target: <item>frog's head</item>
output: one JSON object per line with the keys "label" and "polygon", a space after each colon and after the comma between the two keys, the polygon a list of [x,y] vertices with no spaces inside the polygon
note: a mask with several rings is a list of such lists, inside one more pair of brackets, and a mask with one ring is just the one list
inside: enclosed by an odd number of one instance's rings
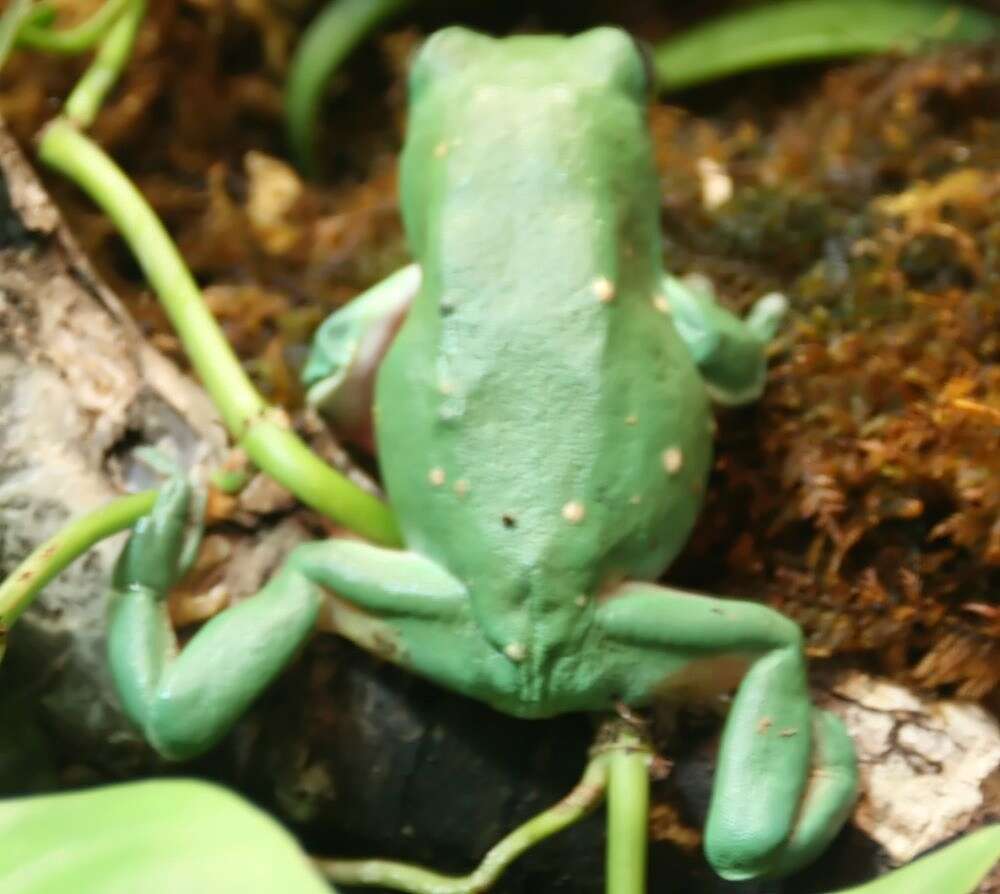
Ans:
{"label": "frog's head", "polygon": [[548,203],[555,190],[596,197],[614,195],[619,208],[632,207],[636,213],[624,215],[645,225],[657,213],[649,180],[655,175],[645,118],[650,80],[645,58],[633,38],[617,28],[602,27],[574,36],[516,36],[496,39],[455,26],[433,34],[420,50],[411,69],[409,119],[401,169],[401,189],[404,219],[412,250],[420,257],[429,217],[441,211],[443,195],[473,197],[475,204],[501,208],[520,207],[526,217],[543,211],[530,203]]}
{"label": "frog's head", "polygon": [[651,70],[647,58],[635,40],[622,30],[611,27],[599,27],[569,38],[554,36],[519,36],[497,39],[457,26],[438,31],[427,40],[414,60],[410,76],[411,101],[416,105],[424,93],[436,86],[452,84],[459,80],[487,86],[492,83],[529,91],[557,84],[564,88],[619,93],[643,105],[647,101],[651,80]]}

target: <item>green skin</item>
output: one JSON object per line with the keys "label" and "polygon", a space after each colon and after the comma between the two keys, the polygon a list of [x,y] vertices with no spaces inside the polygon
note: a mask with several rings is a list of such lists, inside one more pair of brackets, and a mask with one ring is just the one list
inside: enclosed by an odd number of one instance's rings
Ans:
{"label": "green skin", "polygon": [[733,879],[786,874],[814,858],[839,830],[856,796],[853,746],[838,720],[810,705],[800,631],[794,623],[760,605],[675,591],[653,583],[682,548],[699,511],[712,453],[710,397],[735,404],[756,398],[764,383],[764,350],[784,310],[776,295],[761,300],[744,322],[718,307],[709,289],[664,277],[658,227],[658,187],[645,120],[647,74],[631,39],[615,29],[597,29],[573,38],[525,37],[495,40],[453,27],[428,40],[412,69],[410,118],[401,174],[403,217],[417,265],[395,275],[325,323],[306,371],[311,397],[364,440],[373,381],[375,434],[384,482],[404,535],[405,551],[337,539],[300,546],[259,594],[212,619],[179,654],[164,602],[181,557],[189,498],[187,485],[174,480],[128,543],[116,576],[110,631],[111,666],[127,709],[157,749],[171,758],[187,758],[213,745],[317,628],[335,631],[411,671],[519,717],[537,717],[725,690],[740,682],[724,730],[705,840],[707,856],[720,875]]}

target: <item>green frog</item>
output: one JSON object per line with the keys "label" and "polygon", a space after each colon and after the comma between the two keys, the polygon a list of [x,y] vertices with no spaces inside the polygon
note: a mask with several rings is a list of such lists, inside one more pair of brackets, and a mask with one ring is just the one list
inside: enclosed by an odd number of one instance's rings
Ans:
{"label": "green frog", "polygon": [[683,592],[654,583],[684,545],[701,506],[712,455],[712,400],[736,404],[756,398],[764,384],[766,347],[784,312],[783,298],[768,295],[742,321],[719,306],[708,287],[667,277],[662,266],[657,177],[645,118],[650,79],[642,55],[626,33],[602,27],[571,38],[526,36],[498,39],[451,27],[432,36],[415,58],[410,77],[410,112],[401,168],[402,215],[415,262],[355,301],[324,324],[305,372],[310,398],[362,442],[371,439],[406,548],[386,549],[348,538],[299,545],[260,593],[214,617],[179,651],[163,598],[182,567],[190,489],[177,479],[165,487],[154,511],[136,527],[117,568],[108,639],[113,674],[127,710],[160,753],[177,760],[198,754],[217,740],[317,629],[333,631],[423,677],[515,716],[532,717],[648,704],[659,697],[735,690],[723,735],[705,839],[707,858],[730,880],[787,874],[817,856],[841,827],[856,795],[854,749],[840,721],[810,704],[801,632],[794,623],[762,605]]}

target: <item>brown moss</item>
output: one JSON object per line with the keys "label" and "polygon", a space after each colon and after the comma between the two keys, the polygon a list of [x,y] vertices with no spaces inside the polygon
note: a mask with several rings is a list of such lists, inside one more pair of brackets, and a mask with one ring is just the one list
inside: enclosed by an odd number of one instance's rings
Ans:
{"label": "brown moss", "polygon": [[[950,685],[960,696],[983,697],[1000,683],[1000,552],[1000,274],[996,223],[1000,202],[996,131],[989,100],[1000,90],[1000,52],[957,50],[913,61],[871,60],[832,71],[807,98],[779,111],[768,129],[752,118],[722,116],[710,122],[659,109],[659,151],[667,186],[667,228],[678,267],[708,271],[740,303],[778,285],[792,297],[793,315],[775,351],[769,389],[759,408],[725,417],[710,501],[680,574],[703,587],[766,599],[804,624],[814,654],[866,651],[891,671],[929,686]],[[689,177],[706,151],[738,180],[731,202],[707,211]],[[679,162],[689,169],[687,189],[670,189],[682,176],[670,168]],[[723,571],[711,560],[726,556]]]}

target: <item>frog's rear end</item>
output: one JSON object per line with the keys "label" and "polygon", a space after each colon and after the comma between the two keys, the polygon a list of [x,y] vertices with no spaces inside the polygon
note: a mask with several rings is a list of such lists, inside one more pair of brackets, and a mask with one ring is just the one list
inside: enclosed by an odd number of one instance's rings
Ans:
{"label": "frog's rear end", "polygon": [[423,288],[380,373],[376,398],[379,447],[385,482],[410,547],[438,560],[467,584],[478,621],[488,639],[500,650],[515,644],[541,665],[587,630],[590,608],[603,589],[623,578],[655,578],[681,548],[696,515],[710,455],[709,417],[704,389],[658,293],[661,275],[657,182],[645,120],[645,68],[631,41],[621,32],[602,28],[571,39],[547,37],[496,40],[452,28],[433,37],[414,65],[408,137],[402,164],[403,210],[411,246],[424,271]]}

